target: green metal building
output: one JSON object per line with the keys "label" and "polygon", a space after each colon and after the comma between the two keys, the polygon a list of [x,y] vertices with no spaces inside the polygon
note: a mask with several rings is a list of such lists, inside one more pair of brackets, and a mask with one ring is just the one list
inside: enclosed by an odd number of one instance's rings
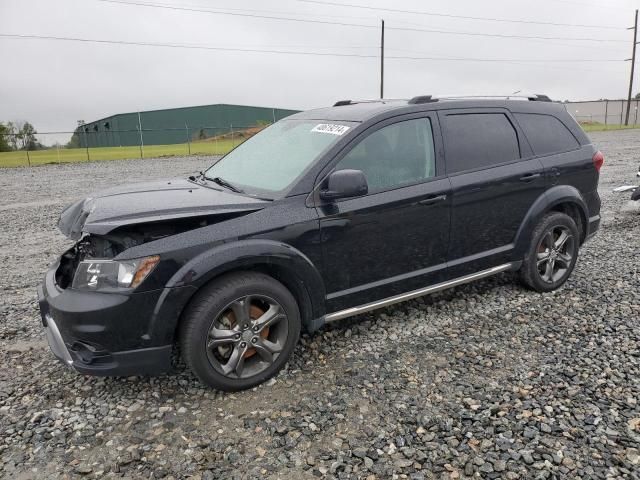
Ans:
{"label": "green metal building", "polygon": [[235,131],[272,123],[297,112],[298,111],[275,108],[221,104],[176,108],[117,114],[77,126],[75,133],[83,147],[136,146],[141,144],[141,137],[144,145],[180,144],[199,139],[222,135]]}

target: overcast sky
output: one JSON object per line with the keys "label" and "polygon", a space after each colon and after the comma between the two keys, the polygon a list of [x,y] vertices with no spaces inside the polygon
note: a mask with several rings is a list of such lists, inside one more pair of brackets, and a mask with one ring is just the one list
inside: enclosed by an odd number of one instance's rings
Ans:
{"label": "overcast sky", "polygon": [[[625,28],[632,25],[634,9],[640,7],[640,0],[371,0],[287,0],[266,2],[254,0],[121,0],[128,3],[141,3],[236,14],[209,13],[91,0],[0,0],[0,34],[34,35],[134,42],[187,44],[214,47],[361,55],[365,57],[284,54],[104,44],[0,37],[0,121],[29,120],[40,131],[73,130],[78,119],[91,120],[121,112],[217,103],[227,103],[302,109],[324,106],[345,98],[376,98],[379,94],[379,21],[386,19],[386,52],[389,57],[431,57],[521,60],[529,63],[387,58],[385,65],[385,98],[405,98],[420,94],[503,94],[521,91],[549,94],[552,98],[577,100],[626,97],[630,62],[560,62],[564,60],[623,60],[631,56],[632,36]],[[383,8],[453,15],[610,27],[599,28],[488,21],[388,11]],[[420,31],[424,29],[487,34],[594,39],[598,41],[554,39],[550,40],[449,34]],[[259,18],[246,15],[296,18],[308,22]],[[638,67],[634,91],[640,91]],[[63,142],[68,136],[55,137]]]}

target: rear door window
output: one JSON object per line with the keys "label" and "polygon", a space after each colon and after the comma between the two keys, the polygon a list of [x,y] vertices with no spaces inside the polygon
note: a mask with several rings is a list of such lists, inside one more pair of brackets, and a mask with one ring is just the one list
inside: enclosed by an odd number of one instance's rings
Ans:
{"label": "rear door window", "polygon": [[536,155],[543,155],[567,151],[576,149],[580,146],[577,140],[564,124],[554,116],[542,114],[532,114],[516,113],[514,116],[522,129]]}
{"label": "rear door window", "polygon": [[459,114],[445,114],[444,121],[445,156],[448,174],[489,167],[496,165],[514,161],[520,158],[520,152],[517,133],[507,116],[502,113],[463,113]]}

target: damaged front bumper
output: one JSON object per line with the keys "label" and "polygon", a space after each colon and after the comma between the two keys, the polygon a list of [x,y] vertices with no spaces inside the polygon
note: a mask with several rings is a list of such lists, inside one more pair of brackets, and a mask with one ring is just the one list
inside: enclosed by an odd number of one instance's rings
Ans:
{"label": "damaged front bumper", "polygon": [[65,364],[69,366],[73,366],[73,360],[66,346],[58,328],[54,320],[49,314],[45,314],[43,318],[43,323],[45,327],[47,340],[54,355]]}
{"label": "damaged front bumper", "polygon": [[163,289],[140,293],[118,294],[78,291],[60,288],[56,283],[55,275],[60,263],[55,263],[47,273],[42,284],[38,286],[38,299],[42,321],[52,353],[63,363],[84,374],[118,376],[161,373],[171,369],[171,339],[152,333],[150,329],[151,318],[160,298],[164,298]]}

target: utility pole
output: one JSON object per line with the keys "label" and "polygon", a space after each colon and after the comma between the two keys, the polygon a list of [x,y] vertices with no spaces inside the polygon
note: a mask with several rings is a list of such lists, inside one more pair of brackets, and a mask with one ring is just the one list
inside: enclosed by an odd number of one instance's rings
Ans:
{"label": "utility pole", "polygon": [[381,20],[381,35],[380,68],[380,99],[384,98],[384,34],[385,30],[384,25],[384,20]]}
{"label": "utility pole", "polygon": [[638,23],[638,9],[635,10],[635,17],[634,26],[628,29],[634,29],[633,44],[632,55],[631,62],[631,66],[629,88],[627,100],[627,104],[625,121],[625,125],[628,125],[629,121],[630,109],[632,94],[634,74],[635,61],[636,55],[636,47],[638,43],[637,39]]}
{"label": "utility pole", "polygon": [[[83,120],[79,120],[77,121],[78,129],[82,130],[84,134],[85,140],[85,145],[86,151],[87,161],[90,161],[89,152],[88,140],[87,135],[87,131],[85,125],[85,121]],[[78,137],[81,147],[82,141],[79,134]]]}
{"label": "utility pole", "polygon": [[140,154],[141,160],[143,157],[143,147],[144,149],[143,135],[141,121],[141,116],[139,111],[138,113],[138,125],[140,137]]}
{"label": "utility pole", "polygon": [[185,126],[187,138],[188,148],[188,154],[191,155],[190,137],[189,130],[187,123],[188,122],[185,122]]}

